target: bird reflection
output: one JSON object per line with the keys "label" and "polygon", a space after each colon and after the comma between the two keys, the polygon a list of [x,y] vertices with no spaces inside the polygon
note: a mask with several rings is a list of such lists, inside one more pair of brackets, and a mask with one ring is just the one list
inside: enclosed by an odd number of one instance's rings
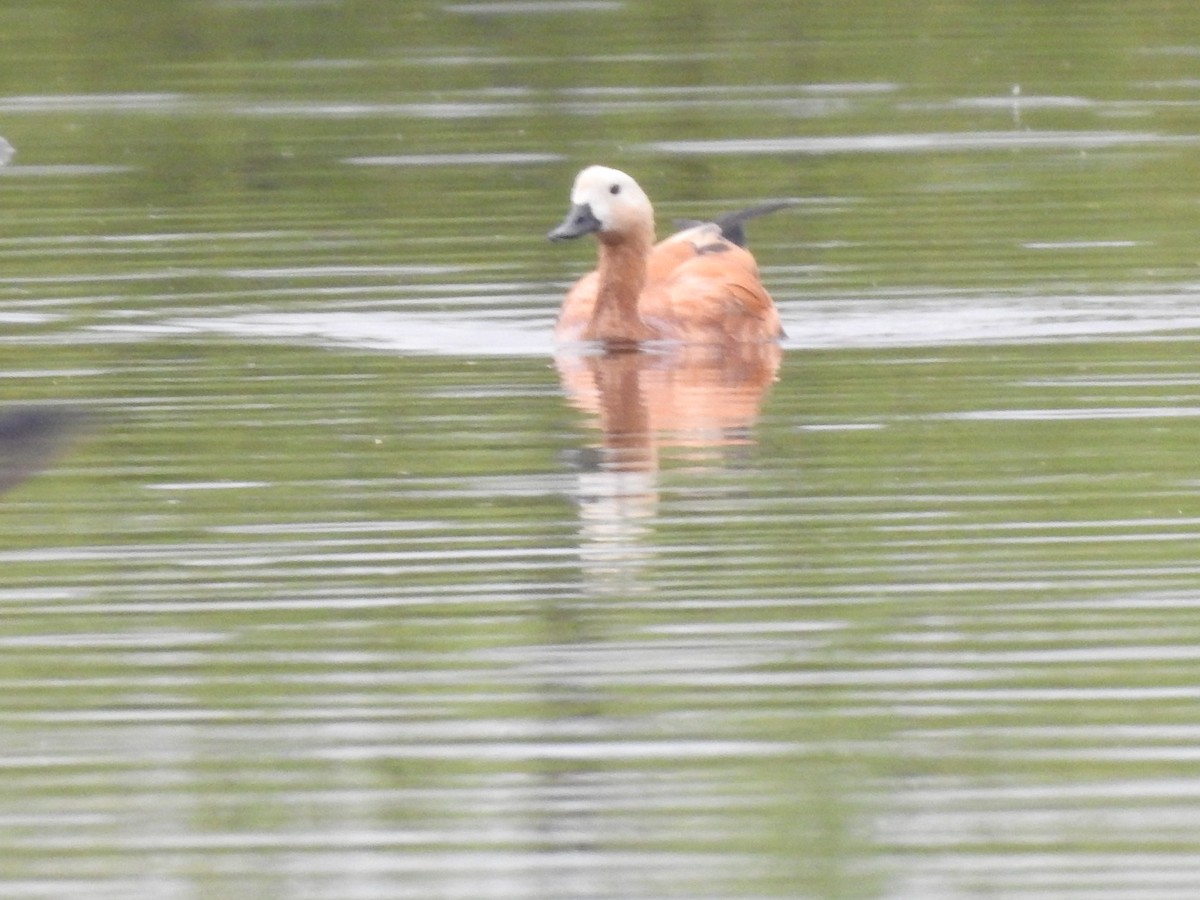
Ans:
{"label": "bird reflection", "polygon": [[85,425],[86,417],[79,409],[67,406],[47,405],[28,405],[0,409],[0,493],[7,491],[52,464]]}
{"label": "bird reflection", "polygon": [[733,451],[753,443],[752,429],[771,384],[775,381],[781,359],[780,347],[774,343],[717,346],[681,345],[654,351],[593,353],[561,351],[555,357],[561,383],[573,405],[586,413],[599,428],[600,440],[579,453],[579,498],[582,560],[589,583],[624,591],[636,589],[636,575],[651,553],[646,535],[659,501],[658,478],[663,453],[702,465],[721,465]]}

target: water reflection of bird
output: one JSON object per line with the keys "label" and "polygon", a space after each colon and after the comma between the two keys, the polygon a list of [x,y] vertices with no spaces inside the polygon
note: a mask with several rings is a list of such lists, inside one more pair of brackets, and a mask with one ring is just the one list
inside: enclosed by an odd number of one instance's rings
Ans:
{"label": "water reflection of bird", "polygon": [[29,405],[0,409],[0,493],[4,492],[45,468],[53,462],[85,424],[87,417],[76,407],[53,405]]}
{"label": "water reflection of bird", "polygon": [[561,383],[574,405],[594,417],[604,438],[604,447],[618,455],[650,462],[645,453],[647,447],[725,447],[746,442],[770,385],[775,381],[782,353],[774,342],[723,347],[703,345],[673,345],[660,352],[633,354],[594,354],[559,352],[555,357]]}
{"label": "water reflection of bird", "polygon": [[722,217],[710,223],[696,223],[656,244],[653,209],[647,196],[631,176],[611,168],[592,166],[579,173],[572,189],[570,210],[565,220],[547,236],[554,241],[595,233],[599,242],[599,268],[579,280],[567,293],[555,331],[557,341],[600,341],[610,349],[629,348],[643,341],[668,340],[702,344],[723,344],[775,341],[784,334],[775,305],[760,281],[755,260],[744,245],[743,222],[791,204],[791,200],[771,202]]}
{"label": "water reflection of bird", "polygon": [[753,444],[752,429],[782,359],[777,342],[725,346],[677,344],[658,352],[587,354],[562,350],[555,356],[560,381],[571,402],[590,417],[600,432],[600,443],[579,455],[578,493],[581,528],[581,556],[594,583],[607,589],[628,590],[651,552],[646,540],[647,523],[657,510],[659,459],[663,451],[684,456],[694,465],[721,465],[730,451]]}

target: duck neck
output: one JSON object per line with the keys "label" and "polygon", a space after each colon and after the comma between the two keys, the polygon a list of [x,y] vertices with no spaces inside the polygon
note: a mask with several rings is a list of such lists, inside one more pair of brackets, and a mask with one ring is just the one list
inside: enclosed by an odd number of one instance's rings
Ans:
{"label": "duck neck", "polygon": [[655,332],[639,317],[638,302],[647,280],[647,260],[654,242],[653,225],[630,233],[615,235],[600,235],[599,240],[599,284],[597,298],[592,317],[582,336],[586,340],[600,341],[611,347],[629,346],[656,337]]}

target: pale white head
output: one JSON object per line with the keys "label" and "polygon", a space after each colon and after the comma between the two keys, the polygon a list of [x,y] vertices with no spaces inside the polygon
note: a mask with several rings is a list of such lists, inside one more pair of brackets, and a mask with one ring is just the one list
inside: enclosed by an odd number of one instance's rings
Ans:
{"label": "pale white head", "polygon": [[647,195],[630,175],[616,169],[595,165],[582,170],[576,177],[571,194],[571,208],[562,224],[548,234],[551,240],[569,239],[595,232],[601,240],[646,231],[653,237],[653,210]]}

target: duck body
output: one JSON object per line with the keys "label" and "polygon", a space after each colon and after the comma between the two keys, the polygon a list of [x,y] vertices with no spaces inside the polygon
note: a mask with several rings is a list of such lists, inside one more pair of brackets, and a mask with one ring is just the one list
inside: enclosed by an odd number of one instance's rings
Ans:
{"label": "duck body", "polygon": [[597,269],[578,280],[568,291],[554,331],[557,342],[597,341],[609,349],[630,348],[647,341],[669,341],[693,344],[759,343],[779,340],[784,332],[774,303],[760,280],[755,259],[743,245],[742,222],[788,204],[766,204],[706,223],[695,224],[656,243],[652,204],[631,176],[614,169],[594,165],[580,172],[572,189],[572,207],[563,223],[548,235],[553,241],[595,234],[600,249]]}

